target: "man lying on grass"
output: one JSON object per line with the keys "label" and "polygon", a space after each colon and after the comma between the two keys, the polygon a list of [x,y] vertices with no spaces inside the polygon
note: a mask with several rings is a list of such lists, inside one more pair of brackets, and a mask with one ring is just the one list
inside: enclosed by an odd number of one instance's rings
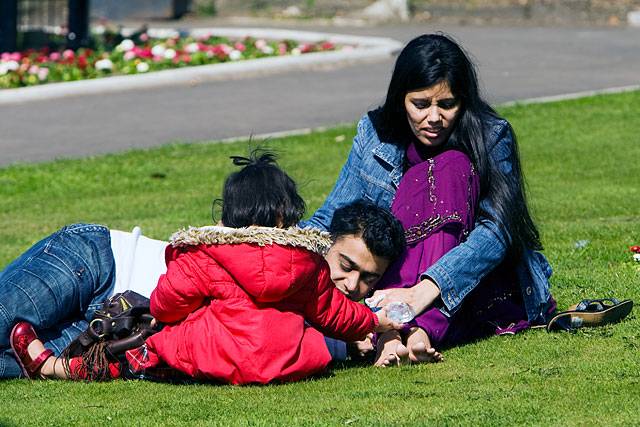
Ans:
{"label": "man lying on grass", "polygon": [[[402,227],[387,211],[364,204],[345,208],[344,216],[367,213],[364,217],[344,221],[354,224],[365,224],[362,233],[351,227],[348,234],[334,233],[335,243],[327,256],[333,268],[332,272],[318,255],[331,241],[319,231],[289,228],[298,222],[304,211],[304,203],[297,193],[294,182],[275,165],[273,156],[266,154],[248,159],[235,159],[234,163],[245,166],[225,181],[222,222],[226,227],[205,227],[175,233],[170,247],[164,242],[145,239],[128,254],[123,240],[136,237],[95,225],[76,225],[67,227],[38,243],[10,265],[0,277],[3,353],[0,377],[18,377],[21,371],[28,377],[103,379],[126,376],[129,371],[139,377],[146,372],[168,367],[189,377],[237,384],[297,380],[325,369],[331,358],[320,332],[346,340],[362,339],[372,332],[402,327],[387,318],[385,310],[373,314],[369,309],[346,298],[344,294],[358,300],[378,280],[388,265],[405,248]],[[114,361],[97,369],[78,358],[67,360],[56,357],[51,347],[59,353],[86,325],[97,305],[116,291],[130,289],[149,294],[149,281],[133,279],[147,275],[159,281],[151,294],[151,312],[166,327],[147,339],[145,345],[128,352],[124,363]],[[151,259],[166,251],[167,268],[154,269]],[[362,236],[375,235],[375,244],[365,244]],[[14,354],[6,348],[9,340]]]}

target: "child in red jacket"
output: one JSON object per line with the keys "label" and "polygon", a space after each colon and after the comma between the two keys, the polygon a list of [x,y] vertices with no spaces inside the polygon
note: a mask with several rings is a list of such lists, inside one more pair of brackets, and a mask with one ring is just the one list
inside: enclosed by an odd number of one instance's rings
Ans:
{"label": "child in red jacket", "polygon": [[[387,319],[384,309],[374,314],[364,305],[351,301],[334,286],[323,255],[331,244],[329,235],[315,230],[295,228],[306,209],[294,181],[276,165],[274,154],[253,152],[250,158],[233,157],[234,164],[244,167],[229,176],[224,183],[221,226],[191,228],[175,233],[166,252],[167,272],[162,276],[151,296],[151,313],[164,327],[146,340],[146,345],[126,353],[127,365],[111,362],[109,377],[121,377],[124,369],[137,373],[167,367],[193,378],[240,384],[298,380],[323,370],[331,360],[322,334],[351,342],[360,340],[373,331],[381,332],[402,327]],[[45,350],[28,324],[14,328],[11,338],[15,353],[26,374],[48,378],[90,379],[94,377],[77,357],[67,361],[48,356],[38,367],[33,364]]]}

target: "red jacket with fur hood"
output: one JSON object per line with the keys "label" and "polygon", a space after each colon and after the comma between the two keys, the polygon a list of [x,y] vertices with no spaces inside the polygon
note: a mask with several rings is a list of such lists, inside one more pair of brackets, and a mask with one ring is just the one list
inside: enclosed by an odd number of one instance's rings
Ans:
{"label": "red jacket with fur hood", "polygon": [[349,341],[362,339],[377,326],[377,318],[367,307],[346,298],[331,282],[328,266],[321,255],[331,244],[327,234],[311,230],[252,227],[237,229],[218,227],[204,227],[185,230],[175,234],[166,252],[167,272],[161,278],[151,296],[151,312],[158,320],[167,324],[161,331],[147,339],[149,352],[174,368],[196,378],[218,380],[235,384],[295,381],[323,370],[331,360],[322,334]]}

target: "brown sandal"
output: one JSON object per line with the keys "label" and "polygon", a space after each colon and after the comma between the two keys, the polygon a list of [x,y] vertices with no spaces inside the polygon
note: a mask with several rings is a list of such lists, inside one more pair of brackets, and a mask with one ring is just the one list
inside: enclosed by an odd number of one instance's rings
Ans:
{"label": "brown sandal", "polygon": [[571,331],[584,327],[594,327],[616,322],[620,321],[624,318],[631,312],[633,305],[633,301],[629,300],[620,301],[615,298],[606,298],[602,299],[585,299],[578,304],[571,307],[566,311],[557,314],[551,319],[547,325],[547,332],[562,330]]}

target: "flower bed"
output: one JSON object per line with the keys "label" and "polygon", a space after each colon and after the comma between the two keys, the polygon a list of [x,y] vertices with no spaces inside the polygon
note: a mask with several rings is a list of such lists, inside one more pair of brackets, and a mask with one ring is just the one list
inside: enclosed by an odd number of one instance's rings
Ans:
{"label": "flower bed", "polygon": [[341,49],[336,44],[326,41],[311,43],[300,43],[294,40],[269,40],[249,37],[234,39],[207,34],[196,37],[177,34],[171,37],[155,38],[143,31],[126,38],[113,33],[104,33],[96,36],[98,40],[94,49],[84,48],[77,50],[44,48],[39,50],[30,49],[23,52],[4,53],[0,54],[0,89],[24,87],[53,82],[62,82],[97,78],[113,75],[137,74],[160,70],[284,55],[299,55],[312,52],[331,51]]}

